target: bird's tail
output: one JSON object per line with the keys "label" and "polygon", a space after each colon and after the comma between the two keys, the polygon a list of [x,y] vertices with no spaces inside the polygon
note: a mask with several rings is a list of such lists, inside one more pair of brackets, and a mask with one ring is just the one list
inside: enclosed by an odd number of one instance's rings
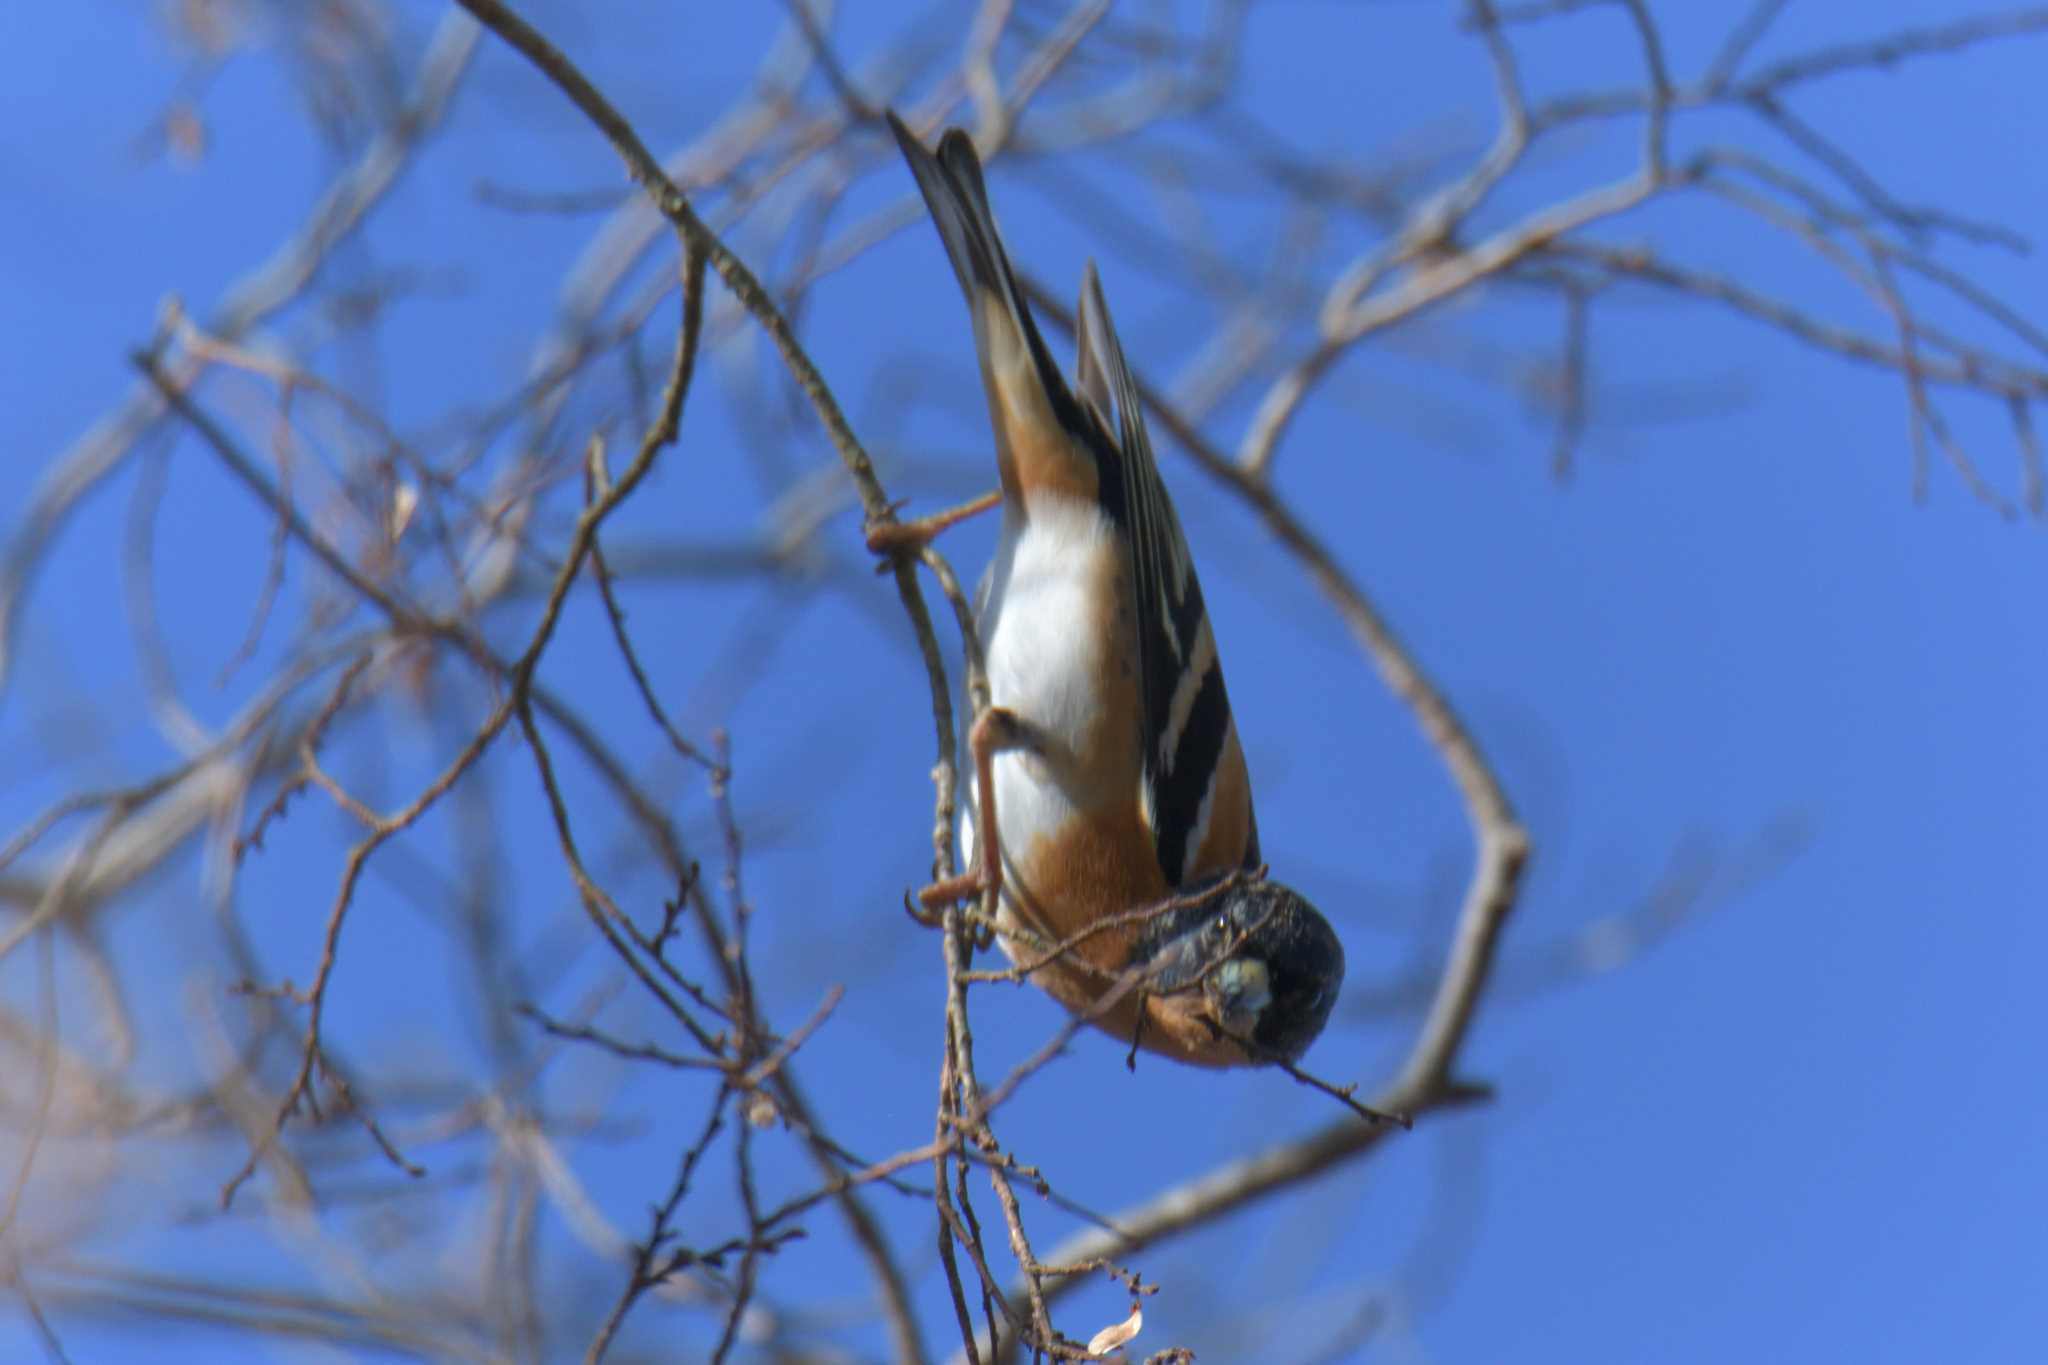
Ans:
{"label": "bird's tail", "polygon": [[[944,133],[935,156],[891,110],[885,117],[916,180],[968,302],[985,377],[994,391],[1025,379],[1024,366],[1056,417],[1066,417],[1074,407],[1073,399],[1035,323],[1009,263],[988,202],[981,164],[969,135],[957,128]],[[1025,395],[1010,393],[1011,402]]]}

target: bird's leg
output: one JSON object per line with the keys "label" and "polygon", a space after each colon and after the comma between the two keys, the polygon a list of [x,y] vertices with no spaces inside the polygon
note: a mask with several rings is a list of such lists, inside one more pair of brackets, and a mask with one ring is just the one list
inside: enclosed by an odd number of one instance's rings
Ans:
{"label": "bird's leg", "polygon": [[981,712],[968,734],[968,745],[975,771],[977,792],[975,865],[961,874],[932,884],[920,891],[917,898],[928,911],[978,896],[999,897],[1002,883],[1002,854],[996,821],[993,764],[995,756],[1004,750],[1033,747],[1028,726],[1012,710],[992,705]]}
{"label": "bird's leg", "polygon": [[918,554],[940,534],[954,525],[995,507],[1002,501],[1002,491],[998,488],[958,506],[909,521],[888,521],[869,525],[866,530],[866,544],[871,552],[892,557]]}

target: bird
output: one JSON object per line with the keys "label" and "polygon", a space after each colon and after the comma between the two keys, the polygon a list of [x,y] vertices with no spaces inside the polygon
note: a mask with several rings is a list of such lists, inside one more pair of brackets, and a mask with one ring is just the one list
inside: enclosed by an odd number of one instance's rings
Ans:
{"label": "bird", "polygon": [[1001,505],[1001,531],[973,607],[989,698],[966,732],[971,766],[960,831],[965,871],[919,893],[927,909],[996,892],[996,937],[1011,961],[1057,1001],[1137,1049],[1211,1069],[1294,1062],[1320,1034],[1343,983],[1344,949],[1328,922],[1300,893],[1264,875],[1248,772],[1190,550],[1150,447],[1140,399],[1091,260],[1079,296],[1075,386],[1064,381],[1013,272],[989,205],[981,161],[967,132],[949,129],[932,152],[892,111],[884,111],[966,298],[994,439],[999,489],[956,510],[870,528],[871,548],[906,553],[966,516]]}

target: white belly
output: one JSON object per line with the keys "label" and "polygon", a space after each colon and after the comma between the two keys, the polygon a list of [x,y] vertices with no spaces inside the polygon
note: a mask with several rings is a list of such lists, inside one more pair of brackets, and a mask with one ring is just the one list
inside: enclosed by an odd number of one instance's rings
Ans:
{"label": "white belly", "polygon": [[[984,649],[992,704],[1007,709],[1029,724],[1040,742],[1036,751],[1004,751],[994,758],[995,806],[1007,874],[1020,862],[1028,863],[1032,843],[1041,833],[1058,828],[1083,805],[1100,801],[1085,785],[1102,765],[1082,761],[1099,731],[1103,700],[1097,684],[1105,664],[1098,595],[1115,582],[1117,545],[1106,517],[1093,504],[1051,499],[1035,505],[1030,520],[1007,519],[979,599],[976,624]],[[975,851],[975,784],[971,769],[961,828],[964,862],[971,864]]]}

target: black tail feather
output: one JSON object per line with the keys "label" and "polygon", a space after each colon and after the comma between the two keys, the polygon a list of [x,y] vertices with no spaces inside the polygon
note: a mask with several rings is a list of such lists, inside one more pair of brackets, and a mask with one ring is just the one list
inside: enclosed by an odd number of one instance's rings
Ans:
{"label": "black tail feather", "polygon": [[1077,407],[1037,327],[1009,263],[988,202],[981,163],[970,138],[962,129],[950,129],[942,136],[935,156],[891,110],[884,115],[924,198],[952,266],[973,312],[978,295],[985,290],[1000,299],[1029,349],[1041,381],[1057,412],[1072,413]]}

